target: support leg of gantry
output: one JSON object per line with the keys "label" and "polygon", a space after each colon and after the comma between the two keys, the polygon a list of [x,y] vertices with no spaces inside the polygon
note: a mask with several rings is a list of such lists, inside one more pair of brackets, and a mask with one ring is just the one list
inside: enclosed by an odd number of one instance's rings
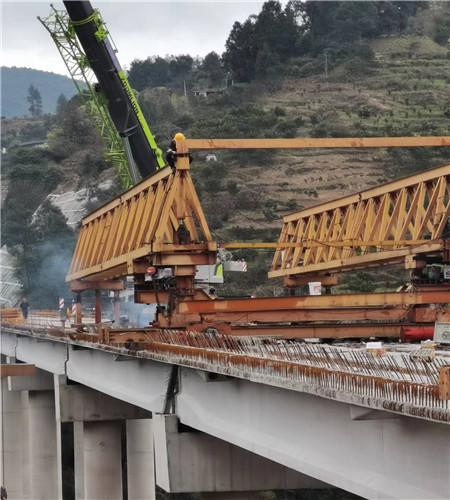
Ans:
{"label": "support leg of gantry", "polygon": [[80,324],[82,323],[82,304],[81,293],[77,293],[76,296],[76,312],[75,323],[79,325]]}
{"label": "support leg of gantry", "polygon": [[118,291],[114,291],[114,321],[116,325],[119,325],[120,321],[120,292]]}
{"label": "support leg of gantry", "polygon": [[138,420],[127,420],[126,425],[127,456],[128,500],[138,500],[145,499],[152,500],[156,499],[155,484],[154,457],[153,446],[152,419],[140,419]]}
{"label": "support leg of gantry", "polygon": [[95,290],[95,322],[96,324],[101,323],[101,291],[99,290]]}
{"label": "support leg of gantry", "polygon": [[98,422],[84,422],[83,437],[84,467],[85,500],[123,500],[122,483],[121,431],[120,421],[100,421]]}
{"label": "support leg of gantry", "polygon": [[56,424],[55,413],[55,400],[53,391],[30,391],[28,397],[29,434],[30,480],[30,491],[32,500],[60,499],[62,494],[58,484],[58,467],[60,463],[58,459],[57,440],[57,433],[61,428]]}
{"label": "support leg of gantry", "polygon": [[1,452],[0,483],[5,487],[9,499],[25,499],[23,487],[24,483],[23,479],[24,473],[22,462],[24,431],[22,423],[22,410],[21,393],[16,391],[9,391],[7,385],[7,378],[1,379],[1,408],[2,414],[0,439],[1,437]]}

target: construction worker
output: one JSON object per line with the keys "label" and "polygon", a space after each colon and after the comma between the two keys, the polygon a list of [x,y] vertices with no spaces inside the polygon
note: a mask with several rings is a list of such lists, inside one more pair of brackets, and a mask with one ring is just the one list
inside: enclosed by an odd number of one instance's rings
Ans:
{"label": "construction worker", "polygon": [[[166,153],[166,160],[169,165],[172,169],[174,171],[176,167],[176,156],[177,150],[176,141],[179,140],[184,140],[185,136],[181,133],[177,133],[174,137],[175,138],[171,141],[170,146]],[[192,161],[192,158],[189,154],[189,163],[193,162]]]}
{"label": "construction worker", "polygon": [[28,315],[29,303],[28,303],[26,298],[23,298],[21,303],[20,306],[24,319],[27,319]]}
{"label": "construction worker", "polygon": [[166,153],[166,160],[168,164],[172,169],[173,170],[175,169],[176,149],[176,143],[175,139],[171,141],[169,148]]}

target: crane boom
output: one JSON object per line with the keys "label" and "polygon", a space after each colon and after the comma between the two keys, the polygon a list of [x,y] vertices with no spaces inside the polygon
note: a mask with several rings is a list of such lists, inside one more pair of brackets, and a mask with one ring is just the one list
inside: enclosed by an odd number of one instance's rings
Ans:
{"label": "crane boom", "polygon": [[114,123],[120,135],[128,140],[133,157],[140,173],[144,178],[165,165],[161,151],[157,146],[131,88],[125,73],[121,67],[118,60],[98,11],[94,9],[89,1],[63,1],[76,34],[84,50],[90,65],[97,78],[100,90],[106,98],[109,112]]}

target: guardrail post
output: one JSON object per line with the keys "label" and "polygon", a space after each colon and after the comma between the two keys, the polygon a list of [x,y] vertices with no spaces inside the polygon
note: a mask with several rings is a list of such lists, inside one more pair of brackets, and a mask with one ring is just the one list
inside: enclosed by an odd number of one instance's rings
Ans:
{"label": "guardrail post", "polygon": [[442,400],[450,400],[450,365],[446,366],[442,366],[439,371],[439,398]]}

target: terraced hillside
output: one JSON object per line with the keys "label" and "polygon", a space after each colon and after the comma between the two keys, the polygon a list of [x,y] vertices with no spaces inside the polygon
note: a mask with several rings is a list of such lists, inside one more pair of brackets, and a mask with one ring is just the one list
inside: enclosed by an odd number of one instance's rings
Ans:
{"label": "terraced hillside", "polygon": [[[450,135],[450,63],[448,50],[426,37],[403,36],[378,39],[372,45],[377,60],[372,70],[362,75],[353,74],[351,68],[341,66],[330,72],[329,77],[286,78],[279,89],[272,94],[266,94],[259,99],[259,104],[268,110],[275,108],[281,110],[287,121],[300,124],[296,131],[296,136],[311,137],[343,137],[427,135]],[[264,166],[243,167],[238,161],[229,171],[228,177],[236,182],[240,189],[260,193],[262,199],[269,197],[277,203],[276,213],[281,215],[295,206],[305,207],[352,193],[444,162],[448,160],[448,148],[430,148],[418,150],[408,149],[389,151],[385,149],[281,151],[264,161]],[[239,214],[226,220],[226,227],[243,221]],[[233,197],[228,193],[224,195],[232,205]],[[261,221],[268,222],[260,210]],[[270,223],[278,225],[279,221]]]}

